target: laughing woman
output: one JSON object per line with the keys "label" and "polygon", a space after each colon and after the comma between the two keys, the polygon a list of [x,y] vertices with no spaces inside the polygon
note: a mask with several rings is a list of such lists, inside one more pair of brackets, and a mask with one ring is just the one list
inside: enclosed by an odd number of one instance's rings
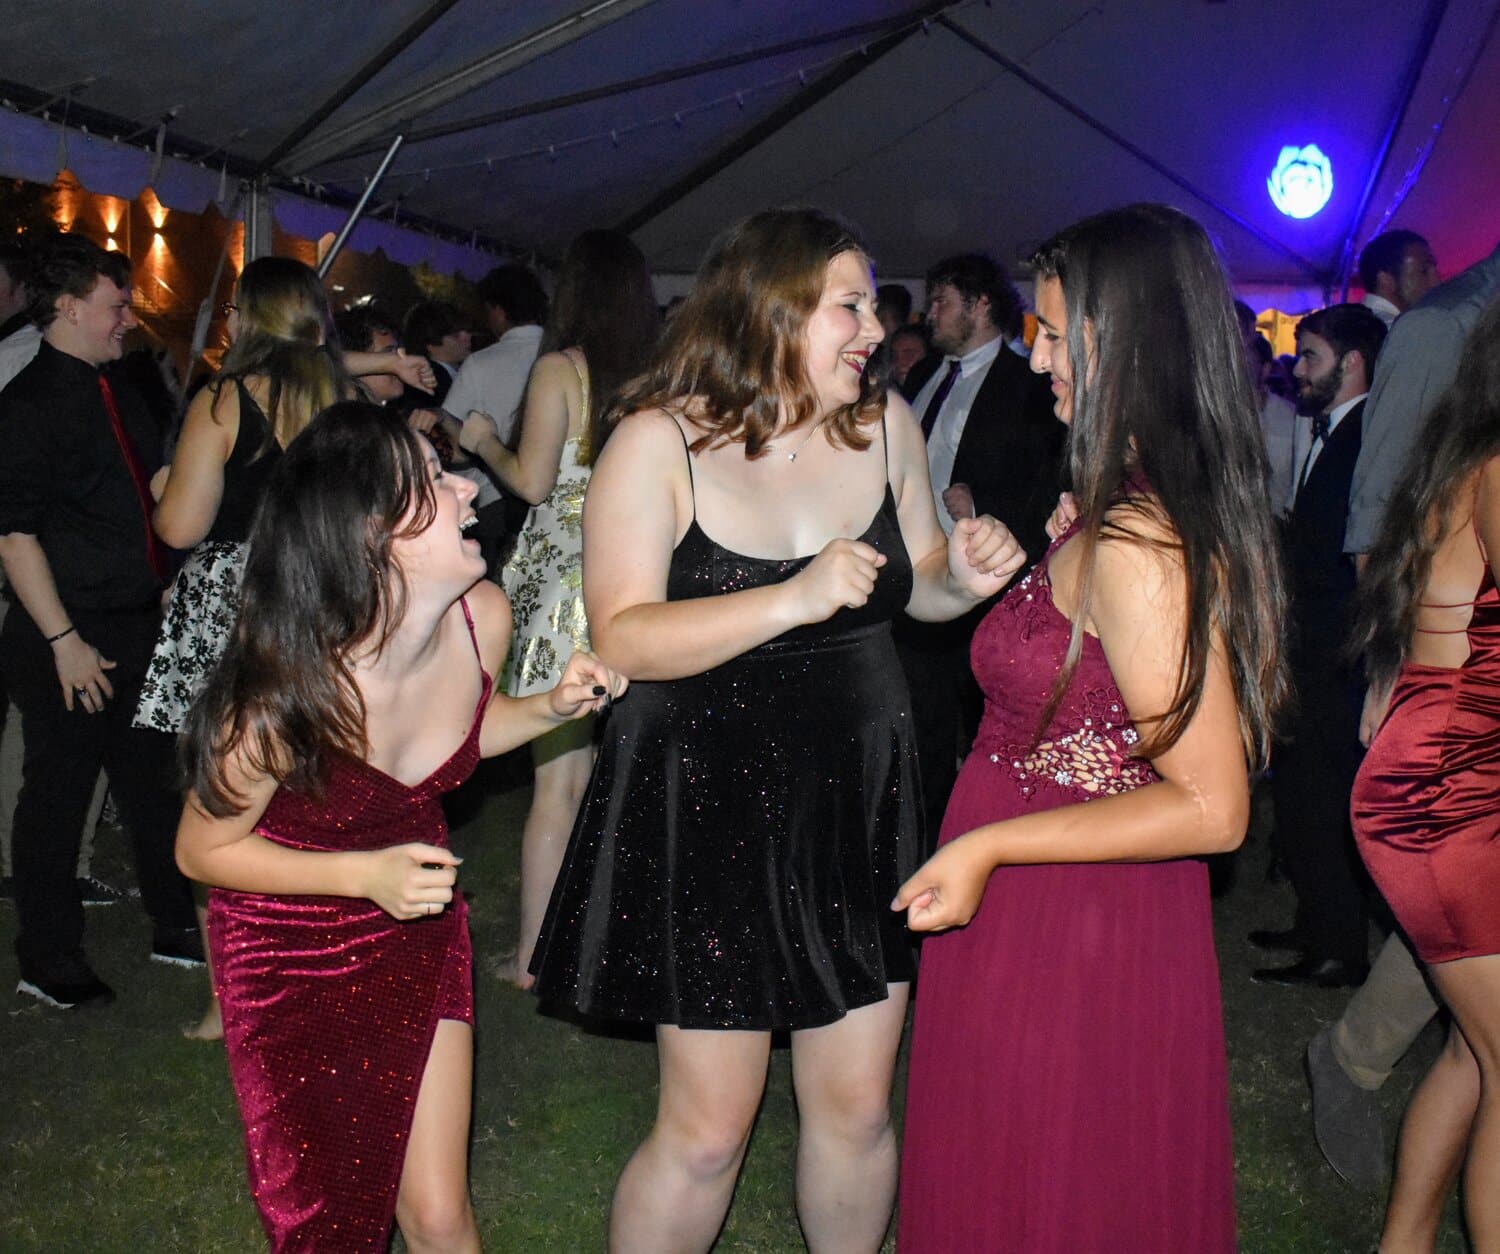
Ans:
{"label": "laughing woman", "polygon": [[1003,586],[1024,555],[993,518],[966,519],[947,542],[935,517],[920,430],[902,401],[888,398],[866,365],[880,339],[869,255],[843,226],[816,211],[774,211],[735,226],[716,244],[647,374],[620,402],[621,419],[598,461],[584,511],[584,592],[595,649],[636,685],[612,714],[533,961],[540,993],[588,1015],[656,1024],[661,1079],[656,1124],[625,1167],[613,1201],[610,1247],[622,1253],[707,1250],[723,1222],[764,1086],[773,1030],[789,1029],[801,1131],[797,1160],[797,1210],[812,1250],[875,1251],[888,1223],[898,1163],[887,1103],[913,966],[908,935],[886,905],[916,857],[921,811],[905,686],[889,627],[902,609],[924,619],[954,618]]}
{"label": "laughing woman", "polygon": [[971,655],[987,708],[949,803],[936,853],[896,896],[914,931],[955,931],[925,941],[906,1108],[899,1243],[902,1253],[1073,1254],[1227,1254],[1236,1247],[1226,1065],[1206,869],[1199,856],[1237,847],[1249,820],[1249,771],[1264,759],[1284,684],[1278,642],[1284,608],[1257,419],[1225,278],[1205,231],[1178,211],[1147,205],[1113,211],[1068,228],[1036,253],[1038,333],[1031,365],[1052,376],[1056,416],[1070,427],[1070,458],[1079,516],[977,629]]}
{"label": "laughing woman", "polygon": [[289,446],[271,475],[252,535],[235,635],[188,722],[189,798],[178,834],[178,861],[188,876],[212,886],[207,924],[231,1073],[245,1125],[252,1192],[274,1250],[384,1249],[394,1217],[412,1252],[479,1248],[466,1182],[473,1023],[470,944],[440,797],[466,780],[480,757],[505,752],[620,695],[624,684],[588,654],[574,655],[554,689],[519,701],[492,691],[491,677],[505,657],[510,625],[504,594],[487,582],[478,542],[463,538],[476,488],[467,480],[443,474],[434,451],[396,418],[369,404],[345,402],[326,410]]}

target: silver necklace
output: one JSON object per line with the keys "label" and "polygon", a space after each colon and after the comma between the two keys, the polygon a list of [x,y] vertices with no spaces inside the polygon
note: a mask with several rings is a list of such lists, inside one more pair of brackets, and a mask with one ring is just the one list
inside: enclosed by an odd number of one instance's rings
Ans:
{"label": "silver necklace", "polygon": [[824,419],[820,418],[812,427],[807,436],[798,444],[796,448],[786,454],[788,462],[795,462],[800,453],[818,432],[823,424]]}

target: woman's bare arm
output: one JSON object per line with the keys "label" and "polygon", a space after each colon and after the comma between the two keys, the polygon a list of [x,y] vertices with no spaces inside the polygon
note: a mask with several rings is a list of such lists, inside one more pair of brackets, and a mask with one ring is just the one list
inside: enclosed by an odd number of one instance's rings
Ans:
{"label": "woman's bare arm", "polygon": [[168,545],[178,549],[191,549],[210,532],[221,504],[224,485],[224,470],[238,434],[240,418],[238,390],[228,384],[216,390],[212,385],[201,388],[189,406],[167,478],[153,515],[153,528]]}
{"label": "woman's bare arm", "polygon": [[[939,930],[967,923],[978,907],[988,876],[996,867],[1015,864],[1152,861],[1232,850],[1242,841],[1249,816],[1249,782],[1233,685],[1226,660],[1216,648],[1209,658],[1200,705],[1175,746],[1151,760],[1162,780],[1128,792],[1042,811],[976,829],[945,846],[903,886],[893,905],[907,910],[913,930]],[[1167,709],[1175,692],[1182,655],[1186,584],[1181,568],[1174,556],[1143,543],[1113,540],[1099,544],[1091,620],[1127,708],[1149,735],[1151,717]]]}

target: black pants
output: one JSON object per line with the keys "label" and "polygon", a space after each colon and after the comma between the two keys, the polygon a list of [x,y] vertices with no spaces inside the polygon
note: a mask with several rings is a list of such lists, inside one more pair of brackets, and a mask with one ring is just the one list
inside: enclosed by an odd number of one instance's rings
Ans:
{"label": "black pants", "polygon": [[1299,707],[1288,738],[1274,753],[1272,782],[1276,828],[1275,846],[1297,896],[1295,926],[1313,959],[1335,958],[1361,965],[1367,960],[1368,880],[1354,844],[1349,815],[1350,794],[1363,753],[1357,737],[1363,686],[1335,654],[1297,658],[1292,669]]}
{"label": "black pants", "polygon": [[76,861],[95,779],[103,765],[122,821],[132,839],[136,870],[144,907],[157,929],[181,929],[196,925],[190,886],[175,865],[173,846],[182,801],[175,785],[174,737],[129,726],[161,619],[155,611],[105,612],[72,611],[71,620],[82,638],[118,665],[106,673],[114,693],[100,713],[87,713],[76,700],[71,713],[64,706],[52,650],[20,603],[12,606],[0,631],[0,667],[8,693],[20,710],[24,749],[21,788],[13,823],[13,870],[19,927],[15,946],[23,979],[66,982],[82,976],[83,913],[75,878]]}

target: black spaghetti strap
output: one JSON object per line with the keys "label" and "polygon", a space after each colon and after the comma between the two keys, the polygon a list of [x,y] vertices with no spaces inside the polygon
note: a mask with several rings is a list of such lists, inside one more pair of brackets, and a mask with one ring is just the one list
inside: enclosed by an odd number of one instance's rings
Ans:
{"label": "black spaghetti strap", "polygon": [[686,434],[682,427],[682,423],[674,416],[672,420],[677,428],[680,437],[683,443],[690,483],[690,495],[692,502],[692,517],[696,522],[696,488],[693,468],[691,447]]}
{"label": "black spaghetti strap", "polygon": [[888,487],[890,478],[889,467],[889,452],[887,418],[884,408],[881,415],[882,437],[882,442],[885,478]]}

